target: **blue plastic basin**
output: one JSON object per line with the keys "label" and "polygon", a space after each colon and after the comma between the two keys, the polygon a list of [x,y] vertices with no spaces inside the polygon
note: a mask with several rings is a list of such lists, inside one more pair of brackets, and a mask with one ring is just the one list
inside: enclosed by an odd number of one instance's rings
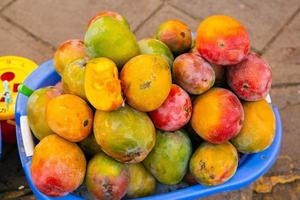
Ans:
{"label": "blue plastic basin", "polygon": [[[157,194],[139,199],[147,200],[176,199],[193,199],[210,195],[222,192],[225,192],[239,189],[246,186],[267,172],[274,162],[280,149],[280,146],[282,134],[282,129],[280,117],[278,110],[275,106],[272,106],[276,119],[276,133],[275,138],[272,144],[269,148],[262,152],[254,154],[244,155],[238,167],[236,174],[227,182],[218,186],[208,187],[201,185],[196,185],[170,192],[161,194]],[[37,199],[63,199],[68,200],[82,199],[81,197],[70,194],[64,197],[56,198],[51,198],[39,192],[37,188],[33,184],[30,174],[30,170],[32,150],[34,146],[34,139],[29,130],[28,124],[26,122],[27,115],[26,108],[28,98],[20,93],[17,98],[15,113],[16,127],[17,140],[20,158],[28,182]],[[30,88],[35,89],[56,84],[60,80],[60,76],[55,71],[53,65],[53,61],[49,60],[43,64],[38,68],[25,80],[24,84]],[[25,141],[26,145],[23,145]]]}

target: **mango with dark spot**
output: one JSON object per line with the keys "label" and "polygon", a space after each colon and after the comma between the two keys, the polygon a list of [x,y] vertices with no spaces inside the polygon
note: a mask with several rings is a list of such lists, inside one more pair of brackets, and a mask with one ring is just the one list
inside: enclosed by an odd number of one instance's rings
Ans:
{"label": "mango with dark spot", "polygon": [[275,129],[276,123],[274,114],[271,107],[265,99],[259,101],[253,102],[243,102],[243,106],[245,114],[245,118],[242,129],[238,135],[231,140],[232,142],[238,150],[243,153],[256,153],[264,150],[269,147],[272,143],[275,135]]}
{"label": "mango with dark spot", "polygon": [[160,41],[156,39],[152,38],[146,38],[148,39],[143,39],[138,42],[140,48],[141,54],[150,54],[159,55],[163,57],[168,63],[170,67],[172,66],[174,59],[172,52],[170,50],[167,45]]}
{"label": "mango with dark spot", "polygon": [[185,131],[180,130],[173,132],[165,132],[157,131],[157,140],[154,149],[150,153],[143,163],[144,165],[152,174],[158,181],[164,184],[170,185],[174,185],[180,182],[183,178],[187,170],[190,157],[192,153],[192,149],[191,142]]}
{"label": "mango with dark spot", "polygon": [[187,91],[192,94],[198,95],[203,93],[212,87],[215,81],[215,74],[213,69],[209,63],[204,60],[201,56],[191,53],[186,53],[181,55],[176,58],[173,64],[173,68],[172,72],[173,72],[174,81],[177,83]]}
{"label": "mango with dark spot", "polygon": [[134,109],[127,105],[119,109],[111,112],[108,112],[97,110],[95,115],[94,124],[94,132],[97,143],[101,146],[101,149],[107,154],[117,160],[121,162],[128,163],[137,163],[142,161],[148,154],[154,146],[156,137],[155,134],[155,129],[153,124],[151,120],[146,113],[143,113]]}
{"label": "mango with dark spot", "polygon": [[189,51],[192,45],[192,34],[190,29],[186,24],[179,20],[169,20],[162,23],[158,28],[156,32],[156,38],[166,44],[175,55],[178,55],[185,52]]}
{"label": "mango with dark spot", "polygon": [[83,153],[79,147],[75,144],[68,141],[62,138],[55,134],[52,134],[42,139],[35,147],[30,168],[31,178],[34,184],[38,189],[38,190],[46,195],[54,197],[64,196],[72,192],[78,188],[82,183],[84,179],[86,168],[86,161]]}
{"label": "mango with dark spot", "polygon": [[171,88],[172,81],[171,78],[171,72],[167,62],[161,56],[157,55],[148,55],[140,55],[133,58],[125,64],[121,72],[120,78],[121,80],[123,91],[126,96],[128,104],[138,110],[145,112],[153,111],[163,104],[168,95]]}
{"label": "mango with dark spot", "polygon": [[143,163],[140,163],[136,164],[131,164],[128,166],[130,174],[130,180],[127,195],[130,198],[135,198],[140,197],[147,196],[151,194],[155,191],[156,184],[156,180],[155,179],[145,168],[142,164]]}
{"label": "mango with dark spot", "polygon": [[46,110],[48,102],[53,98],[57,96],[61,95],[62,91],[53,87],[49,87],[45,88],[41,88],[37,90],[34,91],[29,98],[27,104],[27,113],[29,125],[35,137],[40,140],[49,135],[54,133],[50,128],[47,123],[46,118]]}
{"label": "mango with dark spot", "polygon": [[96,141],[95,137],[93,133],[91,133],[88,137],[83,140],[79,142],[79,145],[85,154],[89,156],[92,156],[100,152],[101,152],[101,148]]}
{"label": "mango with dark spot", "polygon": [[128,23],[125,17],[116,12],[112,11],[103,11],[96,14],[96,15],[92,17],[87,26],[89,28],[95,21],[104,16],[108,16],[113,18],[117,20],[121,23],[128,27],[129,28],[130,28]]}
{"label": "mango with dark spot", "polygon": [[128,189],[129,181],[130,177],[128,169],[125,165],[114,160],[103,153],[98,153],[90,160],[87,167],[87,171],[85,181],[86,185],[88,189],[95,199],[104,200],[102,199],[115,200],[119,200],[124,197]]}
{"label": "mango with dark spot", "polygon": [[198,183],[205,185],[212,186],[221,184],[225,182],[231,178],[235,174],[238,164],[238,154],[236,149],[231,143],[227,142],[220,144],[212,144],[207,142],[203,142],[193,154],[189,164],[189,168],[192,175],[196,179]]}
{"label": "mango with dark spot", "polygon": [[46,113],[46,118],[48,125],[51,129],[53,131],[60,136],[72,142],[78,142],[86,138],[91,132],[92,128],[93,116],[93,112],[89,106],[84,100],[77,96],[69,94],[65,94],[54,98],[50,100],[47,106]]}

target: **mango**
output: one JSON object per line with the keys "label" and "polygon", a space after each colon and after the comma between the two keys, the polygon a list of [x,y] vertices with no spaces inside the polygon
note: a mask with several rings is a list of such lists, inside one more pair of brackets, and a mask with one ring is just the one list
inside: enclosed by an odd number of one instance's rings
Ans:
{"label": "mango", "polygon": [[128,104],[138,110],[145,112],[149,112],[154,110],[161,106],[167,97],[170,91],[172,82],[170,69],[167,63],[161,56],[155,55],[140,55],[133,58],[125,64],[121,72],[120,78],[121,80],[123,91],[126,97]]}
{"label": "mango", "polygon": [[127,191],[130,177],[128,168],[124,165],[114,160],[103,153],[98,153],[90,160],[87,167],[87,171],[85,181],[87,187],[90,192],[94,197],[96,199],[102,200],[103,199],[115,200],[119,200],[124,197]]}
{"label": "mango", "polygon": [[83,59],[78,59],[80,60],[76,60],[68,64],[64,69],[61,76],[62,76],[62,85],[64,93],[69,94],[73,94],[78,96],[84,99],[86,99],[85,91],[84,86],[84,77],[86,61]]}
{"label": "mango", "polygon": [[201,144],[198,148],[193,154],[190,161],[189,166],[190,171],[193,177],[195,177],[196,181],[201,184],[205,185],[210,186],[218,185],[223,183],[230,179],[235,173],[237,169],[238,163],[238,155],[237,151],[233,145],[229,142],[225,142],[221,144],[213,144],[206,142]]}
{"label": "mango", "polygon": [[128,28],[128,27],[116,19],[108,16],[103,16],[92,23],[85,33],[84,42],[87,49],[87,53],[91,58],[102,57],[106,57],[110,59],[116,63],[120,70],[126,62],[133,57],[138,55],[140,53],[138,44],[134,35]]}
{"label": "mango", "polygon": [[27,113],[29,125],[35,137],[40,140],[49,135],[54,133],[50,128],[47,123],[46,118],[46,111],[47,105],[50,100],[51,99],[57,96],[61,95],[61,91],[53,87],[49,87],[45,88],[41,88],[34,91],[28,99],[27,106]]}
{"label": "mango", "polygon": [[155,38],[159,40],[166,44],[175,55],[178,55],[182,53],[186,52],[191,49],[192,43],[192,34],[190,29],[186,24],[179,20],[173,19],[175,20],[170,20],[166,21],[159,25],[158,29],[156,31]]}
{"label": "mango", "polygon": [[186,173],[188,167],[188,163],[192,152],[191,142],[185,131],[181,130],[178,130],[174,132],[165,132],[157,131],[157,140],[155,146],[143,163],[144,165],[158,181],[164,184],[169,185],[174,185],[180,182],[183,178]]}
{"label": "mango", "polygon": [[170,67],[172,66],[174,59],[173,55],[168,46],[159,40],[152,38],[146,38],[148,39],[143,39],[138,42],[141,54],[150,54],[159,55],[163,57],[168,63]]}
{"label": "mango", "polygon": [[119,108],[123,103],[120,79],[119,81],[118,76],[118,70],[114,62],[107,58],[102,57],[100,58],[96,58],[89,61],[86,66],[84,85],[85,92],[88,100],[96,109],[106,111],[111,111]]}
{"label": "mango", "polygon": [[121,23],[128,27],[128,29],[130,29],[129,25],[125,17],[116,12],[112,11],[103,11],[96,14],[96,15],[92,17],[87,26],[89,28],[91,25],[92,24],[98,19],[104,16],[108,16],[113,18],[117,20]]}
{"label": "mango", "polygon": [[96,154],[101,152],[101,148],[96,141],[95,137],[93,133],[90,134],[90,135],[83,140],[79,142],[79,145],[80,147],[87,156],[94,156]]}
{"label": "mango", "polygon": [[270,105],[264,100],[253,102],[243,102],[243,106],[245,114],[245,118],[242,129],[238,135],[231,140],[233,144],[240,152],[245,153],[256,153],[264,150],[268,148],[272,143],[275,136],[275,131],[276,123],[274,114]]}
{"label": "mango", "polygon": [[191,119],[191,124],[193,128],[197,133],[201,137],[205,140],[215,144],[224,143],[238,134],[242,127],[243,122],[244,118],[244,113],[242,105],[237,97],[233,93],[226,89],[220,88],[213,88],[202,95],[198,96],[193,103],[193,111]]}
{"label": "mango", "polygon": [[227,82],[230,87],[235,93],[238,97],[246,101],[257,101],[265,98],[269,91],[271,87],[272,79],[272,74],[270,66],[261,58],[257,55],[251,52],[243,61],[234,66],[228,67],[227,72]]}
{"label": "mango", "polygon": [[182,87],[191,94],[199,95],[203,93],[212,87],[215,81],[215,74],[213,69],[211,65],[207,62],[199,55],[192,53],[186,53],[178,56],[175,60],[173,64],[173,69],[172,69],[174,81]]}
{"label": "mango", "polygon": [[118,161],[126,163],[137,163],[142,161],[148,154],[154,146],[156,137],[155,133],[155,129],[153,124],[151,120],[146,113],[143,113],[134,109],[127,105],[119,109],[111,112],[108,112],[97,110],[95,114],[94,125],[94,132],[97,143],[99,144],[104,152]]}
{"label": "mango", "polygon": [[72,192],[78,188],[82,183],[84,179],[86,168],[86,161],[83,153],[79,147],[75,144],[68,141],[62,138],[55,134],[52,134],[42,139],[35,147],[30,168],[31,178],[34,184],[38,189],[38,190],[46,195],[54,197],[64,196]]}
{"label": "mango", "polygon": [[147,196],[152,194],[155,190],[156,185],[156,181],[154,177],[149,173],[141,163],[136,163],[138,164],[131,164],[128,166],[130,175],[130,180],[127,195],[130,198],[135,198]]}
{"label": "mango", "polygon": [[54,55],[54,66],[56,70],[59,74],[62,74],[63,70],[64,70],[65,66],[74,61],[78,59],[82,59],[86,57],[86,55],[85,46],[83,41],[79,39],[71,39],[73,40],[68,40],[59,45],[59,46],[55,52]]}
{"label": "mango", "polygon": [[250,48],[250,43],[249,36],[247,31],[241,23],[235,19],[231,17],[223,15],[216,15],[205,18],[200,24],[197,29],[196,40],[196,46],[200,54],[207,60],[212,63],[219,65],[231,65],[236,64],[242,61],[246,56],[249,52]]}
{"label": "mango", "polygon": [[48,125],[53,132],[66,139],[72,142],[78,142],[82,140],[87,137],[90,133],[92,129],[93,116],[93,112],[89,106],[84,100],[77,96],[69,94],[65,94],[51,99],[49,102],[46,109],[46,118]]}

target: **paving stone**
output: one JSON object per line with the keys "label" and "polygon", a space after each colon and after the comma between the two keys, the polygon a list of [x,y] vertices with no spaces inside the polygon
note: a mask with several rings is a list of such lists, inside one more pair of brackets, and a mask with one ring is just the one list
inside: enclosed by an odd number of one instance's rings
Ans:
{"label": "paving stone", "polygon": [[300,30],[300,13],[294,19],[284,30],[269,47],[263,56],[269,63],[271,65],[273,73],[273,84],[292,83],[296,82],[300,83]]}
{"label": "paving stone", "polygon": [[11,2],[14,0],[1,0],[0,3],[0,8],[1,10],[4,6],[9,5],[7,4]]}
{"label": "paving stone", "polygon": [[273,104],[277,106],[280,109],[282,109],[287,106],[292,105],[299,104],[300,102],[300,85],[296,86],[282,87],[279,87],[271,88],[270,93],[272,100]]}
{"label": "paving stone", "polygon": [[86,26],[90,18],[100,11],[105,10],[113,10],[118,12],[125,16],[129,22],[132,30],[133,30],[155,11],[161,4],[161,0],[147,0],[143,1],[137,0],[127,0],[129,1],[117,0],[113,1],[107,0],[87,0],[83,1],[65,0],[64,1],[58,0],[44,0],[40,1],[32,0],[19,0],[4,11],[3,14],[22,26],[24,27],[35,35],[47,41],[56,46],[67,39],[76,38],[83,38]]}
{"label": "paving stone", "polygon": [[154,35],[156,30],[161,23],[167,20],[172,19],[178,19],[186,23],[191,29],[192,30],[196,30],[197,24],[198,26],[198,21],[172,7],[168,5],[164,5],[161,9],[145,22],[145,24],[139,28],[136,32],[136,34],[137,38],[141,39],[147,37],[151,37]]}
{"label": "paving stone", "polygon": [[0,39],[1,43],[0,48],[0,54],[1,56],[8,55],[14,55],[26,57],[33,60],[38,63],[40,63],[48,59],[53,56],[53,51],[51,47],[47,45],[33,37],[28,34],[0,17]]}
{"label": "paving stone", "polygon": [[207,197],[199,199],[200,200],[251,200],[252,198],[252,189],[251,185],[242,189],[230,192],[221,193]]}
{"label": "paving stone", "polygon": [[195,17],[202,18],[206,17],[210,15],[219,14],[223,14],[232,16],[238,19],[246,26],[249,31],[250,36],[252,44],[257,50],[262,50],[267,43],[280,29],[285,23],[288,19],[297,9],[300,5],[300,0],[291,0],[287,2],[286,0],[261,1],[262,0],[250,0],[252,1],[244,0],[237,1],[235,0],[217,0],[219,1],[204,0],[200,1],[196,0],[191,0],[187,2],[180,0],[170,0],[169,2],[173,5],[181,9]]}

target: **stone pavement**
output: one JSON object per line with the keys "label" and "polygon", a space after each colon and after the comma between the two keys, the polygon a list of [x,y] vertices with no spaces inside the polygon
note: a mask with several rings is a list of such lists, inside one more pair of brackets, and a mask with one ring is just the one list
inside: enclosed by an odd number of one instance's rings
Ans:
{"label": "stone pavement", "polygon": [[[206,199],[300,199],[300,181],[298,180],[300,173],[300,152],[297,147],[300,136],[300,0],[220,0],[216,1],[208,0],[114,0],[79,0],[0,0],[0,55],[18,55],[30,58],[39,64],[51,58],[56,47],[66,39],[75,38],[82,38],[85,30],[87,21],[97,12],[103,10],[114,10],[126,16],[133,30],[139,39],[152,36],[157,26],[166,19],[175,18],[184,20],[194,31],[202,18],[214,14],[224,14],[233,16],[240,20],[248,29],[250,34],[253,50],[262,55],[271,65],[273,72],[273,83],[271,94],[274,104],[279,107],[283,125],[283,141],[280,156],[276,163],[266,176],[264,185],[255,184],[238,191],[215,195]],[[0,199],[10,198],[25,199],[34,199],[25,180],[15,146],[5,146],[4,158],[0,162]],[[272,188],[267,180],[271,179],[286,183],[277,184]],[[262,193],[262,186],[270,188]]]}

